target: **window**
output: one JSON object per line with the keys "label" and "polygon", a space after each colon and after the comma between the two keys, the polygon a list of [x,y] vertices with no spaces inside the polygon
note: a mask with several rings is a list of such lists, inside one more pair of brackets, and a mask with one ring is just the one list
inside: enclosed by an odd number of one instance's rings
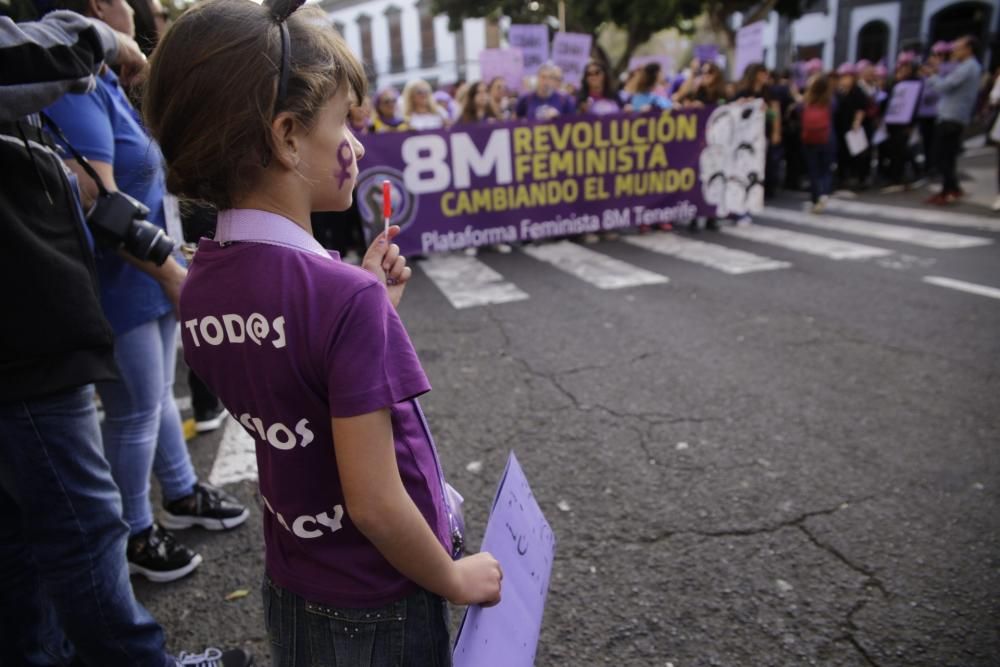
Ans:
{"label": "window", "polygon": [[385,10],[385,14],[388,25],[390,52],[390,71],[395,73],[403,71],[405,67],[403,48],[403,42],[401,24],[401,10],[397,7],[391,6]]}
{"label": "window", "polygon": [[467,75],[467,60],[465,44],[465,39],[464,24],[458,31],[453,34],[456,44],[455,52],[459,79],[465,79]]}
{"label": "window", "polygon": [[421,67],[429,67],[435,65],[437,60],[436,48],[434,30],[434,17],[431,11],[430,0],[420,0],[416,5],[419,13],[420,21],[420,32],[421,50],[420,61]]}
{"label": "window", "polygon": [[357,17],[357,23],[359,28],[362,59],[367,67],[374,67],[374,57],[371,25],[372,21],[371,17],[365,14],[362,14]]}
{"label": "window", "polygon": [[857,47],[855,61],[865,59],[875,64],[885,58],[888,52],[890,31],[888,24],[880,20],[875,20],[867,23],[862,26],[858,34]]}
{"label": "window", "polygon": [[824,49],[824,44],[821,42],[817,44],[807,45],[799,45],[796,47],[797,51],[797,55],[796,60],[801,61],[807,61],[814,58],[823,59]]}

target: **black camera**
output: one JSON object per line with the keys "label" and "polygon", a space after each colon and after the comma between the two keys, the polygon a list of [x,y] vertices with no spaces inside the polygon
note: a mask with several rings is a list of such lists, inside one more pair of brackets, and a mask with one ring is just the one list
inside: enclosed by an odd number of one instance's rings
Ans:
{"label": "black camera", "polygon": [[99,242],[116,248],[121,247],[136,259],[152,261],[158,266],[163,264],[171,254],[176,244],[161,228],[147,221],[149,209],[139,201],[120,191],[100,193],[87,217],[88,224]]}

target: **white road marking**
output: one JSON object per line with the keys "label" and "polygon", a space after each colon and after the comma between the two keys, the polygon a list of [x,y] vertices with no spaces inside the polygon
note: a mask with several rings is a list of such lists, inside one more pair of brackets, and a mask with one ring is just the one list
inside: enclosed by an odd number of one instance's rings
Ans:
{"label": "white road marking", "polygon": [[829,200],[826,207],[827,211],[842,213],[859,216],[871,216],[890,219],[910,223],[927,224],[975,229],[1000,233],[1000,216],[982,216],[956,212],[944,207],[914,208],[855,201],[847,201],[834,198]]}
{"label": "white road marking", "polygon": [[643,285],[662,284],[670,281],[667,277],[635,266],[625,262],[594,251],[567,240],[559,242],[524,246],[521,250],[530,257],[549,264],[558,269],[601,289],[617,289]]}
{"label": "white road marking", "polygon": [[938,286],[996,299],[1000,299],[1000,288],[991,287],[940,276],[925,276],[923,279],[924,282]]}
{"label": "white road marking", "polygon": [[751,241],[769,244],[809,254],[817,255],[836,260],[852,259],[864,259],[889,255],[893,251],[881,248],[770,227],[756,225],[729,227],[722,230],[726,234]]}
{"label": "white road marking", "polygon": [[505,281],[502,275],[474,257],[456,254],[432,256],[422,262],[418,265],[456,309],[517,301],[527,299],[529,295],[510,282]]}
{"label": "white road marking", "polygon": [[910,244],[937,249],[956,249],[988,245],[994,242],[986,237],[971,236],[888,224],[827,215],[816,215],[801,211],[771,207],[766,207],[760,217],[804,226]]}
{"label": "white road marking", "polygon": [[228,419],[209,478],[209,483],[218,486],[229,484],[245,480],[257,480],[258,475],[255,451],[255,441],[235,419]]}
{"label": "white road marking", "polygon": [[625,235],[622,240],[632,245],[657,253],[700,264],[730,274],[738,275],[752,272],[788,268],[792,264],[788,262],[776,260],[716,244],[690,239],[674,234]]}

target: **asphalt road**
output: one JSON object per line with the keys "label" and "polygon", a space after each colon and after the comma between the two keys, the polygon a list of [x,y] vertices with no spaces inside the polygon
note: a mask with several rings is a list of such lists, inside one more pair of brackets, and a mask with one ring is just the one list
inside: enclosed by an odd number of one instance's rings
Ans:
{"label": "asphalt road", "polygon": [[[537,659],[537,665],[653,665],[996,666],[1000,659],[1000,299],[929,284],[923,277],[936,275],[1000,289],[1000,231],[884,218],[883,224],[990,239],[992,244],[945,250],[762,218],[752,225],[850,241],[891,251],[868,259],[833,259],[728,234],[701,233],[698,239],[789,263],[785,268],[732,274],[614,240],[586,248],[670,279],[667,283],[603,290],[524,253],[479,255],[479,259],[528,295],[518,301],[457,309],[419,269],[400,309],[435,390],[422,400],[451,480],[464,494],[472,544],[478,544],[508,451],[515,450],[559,541]],[[172,650],[247,644],[268,664],[259,590],[263,553],[254,483],[245,481],[229,488],[256,509],[248,525],[224,535],[187,531],[182,539],[201,550],[206,562],[187,580],[160,586],[135,579],[138,596],[165,626]],[[198,468],[206,477],[216,457],[221,431],[190,442]],[[916,207],[917,194],[861,199]],[[775,204],[795,211],[802,200],[786,197]],[[241,588],[249,596],[226,602],[225,595]],[[957,209],[986,218],[990,212],[969,206]],[[843,214],[866,223],[876,217]]]}

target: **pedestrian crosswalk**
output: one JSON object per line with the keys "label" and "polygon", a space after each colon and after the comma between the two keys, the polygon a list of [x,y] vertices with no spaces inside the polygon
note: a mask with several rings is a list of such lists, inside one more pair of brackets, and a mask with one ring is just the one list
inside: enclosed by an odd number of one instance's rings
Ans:
{"label": "pedestrian crosswalk", "polygon": [[[707,234],[697,238],[681,233],[624,234],[619,242],[608,241],[598,246],[585,246],[571,240],[520,246],[514,254],[542,263],[588,285],[605,290],[669,284],[672,264],[661,267],[625,261],[608,244],[632,247],[652,256],[662,256],[730,276],[747,278],[758,273],[794,269],[796,254],[841,262],[876,260],[873,265],[885,268],[924,266],[937,260],[907,255],[906,246],[936,251],[959,251],[993,245],[994,239],[980,233],[962,233],[925,228],[932,218],[940,225],[1000,233],[1000,222],[983,216],[948,213],[950,224],[936,211],[837,199],[830,201],[827,211],[838,211],[844,215],[817,215],[798,209],[768,206],[751,226],[724,226],[720,234]],[[456,252],[449,255],[435,255],[418,264],[424,273],[454,308],[461,309],[529,300],[529,288],[514,282],[514,272],[502,268],[506,258],[488,262]],[[962,290],[946,277],[927,277],[925,283]],[[963,290],[991,297],[995,288],[979,285]],[[809,229],[805,231],[791,230],[789,226]],[[859,237],[848,241],[842,236]]]}

